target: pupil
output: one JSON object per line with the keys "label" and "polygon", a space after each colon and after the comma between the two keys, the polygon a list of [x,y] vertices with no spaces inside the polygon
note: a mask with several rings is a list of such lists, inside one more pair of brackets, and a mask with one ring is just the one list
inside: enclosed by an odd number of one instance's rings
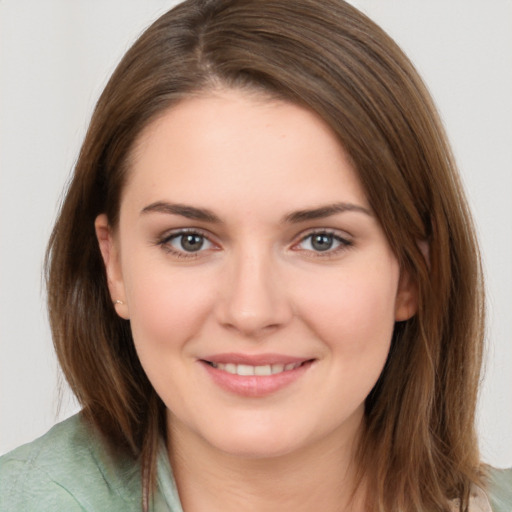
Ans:
{"label": "pupil", "polygon": [[203,237],[199,235],[195,234],[188,234],[182,236],[181,244],[183,249],[189,252],[193,252],[197,251],[202,248],[203,242]]}
{"label": "pupil", "polygon": [[320,251],[325,251],[331,248],[333,244],[333,239],[332,235],[324,234],[318,234],[313,236],[312,241],[312,245],[315,250]]}

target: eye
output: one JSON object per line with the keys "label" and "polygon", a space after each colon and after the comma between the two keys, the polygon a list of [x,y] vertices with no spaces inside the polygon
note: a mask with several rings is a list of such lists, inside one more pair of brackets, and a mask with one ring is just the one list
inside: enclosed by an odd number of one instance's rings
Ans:
{"label": "eye", "polygon": [[163,247],[174,254],[186,257],[186,256],[213,248],[215,246],[206,236],[199,232],[193,231],[180,231],[167,236],[159,242]]}
{"label": "eye", "polygon": [[318,253],[333,253],[352,245],[352,242],[334,233],[325,231],[311,233],[301,239],[299,243],[294,246],[300,250],[310,251]]}

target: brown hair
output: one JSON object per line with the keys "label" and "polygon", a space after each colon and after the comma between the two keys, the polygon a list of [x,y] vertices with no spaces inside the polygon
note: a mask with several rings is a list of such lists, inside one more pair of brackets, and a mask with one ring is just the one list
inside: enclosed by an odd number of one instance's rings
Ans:
{"label": "brown hair", "polygon": [[107,287],[105,272],[94,229],[96,215],[106,213],[112,227],[116,226],[122,189],[129,169],[129,153],[142,129],[183,97],[219,86],[261,90],[315,111],[329,124],[352,159],[373,208],[400,263],[418,284],[419,310],[412,319],[396,324],[391,350],[382,375],[366,402],[365,427],[359,451],[359,470],[369,483],[368,510],[447,510],[451,499],[460,498],[460,510],[467,506],[470,486],[481,481],[474,417],[482,352],[483,326],[483,292],[480,263],[473,226],[444,131],[428,93],[412,65],[389,36],[364,15],[341,0],[188,0],[162,16],[144,33],[123,58],[98,101],[71,182],[49,244],[47,256],[48,303],[55,346],[63,371],[85,414],[116,447],[123,447],[142,460],[144,509],[153,485],[158,438],[165,434],[164,407],[147,378],[134,350],[129,323],[116,316]]}

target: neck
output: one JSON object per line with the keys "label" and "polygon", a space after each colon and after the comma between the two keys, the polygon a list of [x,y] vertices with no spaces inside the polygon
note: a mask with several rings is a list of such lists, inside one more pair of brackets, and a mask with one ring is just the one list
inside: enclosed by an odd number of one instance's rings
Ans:
{"label": "neck", "polygon": [[356,511],[363,510],[364,484],[356,488],[354,455],[357,439],[341,440],[335,435],[331,438],[322,440],[296,452],[274,457],[241,457],[217,450],[191,432],[172,423],[169,429],[169,449],[170,459],[184,512],[233,512],[243,510],[247,512],[268,512],[278,510],[284,512],[304,512],[314,510],[326,512]]}

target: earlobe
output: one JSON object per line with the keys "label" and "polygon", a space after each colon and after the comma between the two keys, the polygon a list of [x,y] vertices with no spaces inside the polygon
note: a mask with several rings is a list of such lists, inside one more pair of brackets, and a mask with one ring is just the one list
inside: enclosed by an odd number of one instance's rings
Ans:
{"label": "earlobe", "polygon": [[120,261],[119,249],[114,237],[112,230],[108,222],[108,217],[104,214],[100,214],[95,221],[95,229],[96,235],[106,271],[108,286],[112,302],[118,315],[125,319],[129,319],[129,314],[125,296],[125,290]]}
{"label": "earlobe", "polygon": [[395,307],[395,321],[406,321],[416,314],[418,307],[418,292],[417,285],[411,277],[409,273],[405,271],[402,271],[397,292]]}

